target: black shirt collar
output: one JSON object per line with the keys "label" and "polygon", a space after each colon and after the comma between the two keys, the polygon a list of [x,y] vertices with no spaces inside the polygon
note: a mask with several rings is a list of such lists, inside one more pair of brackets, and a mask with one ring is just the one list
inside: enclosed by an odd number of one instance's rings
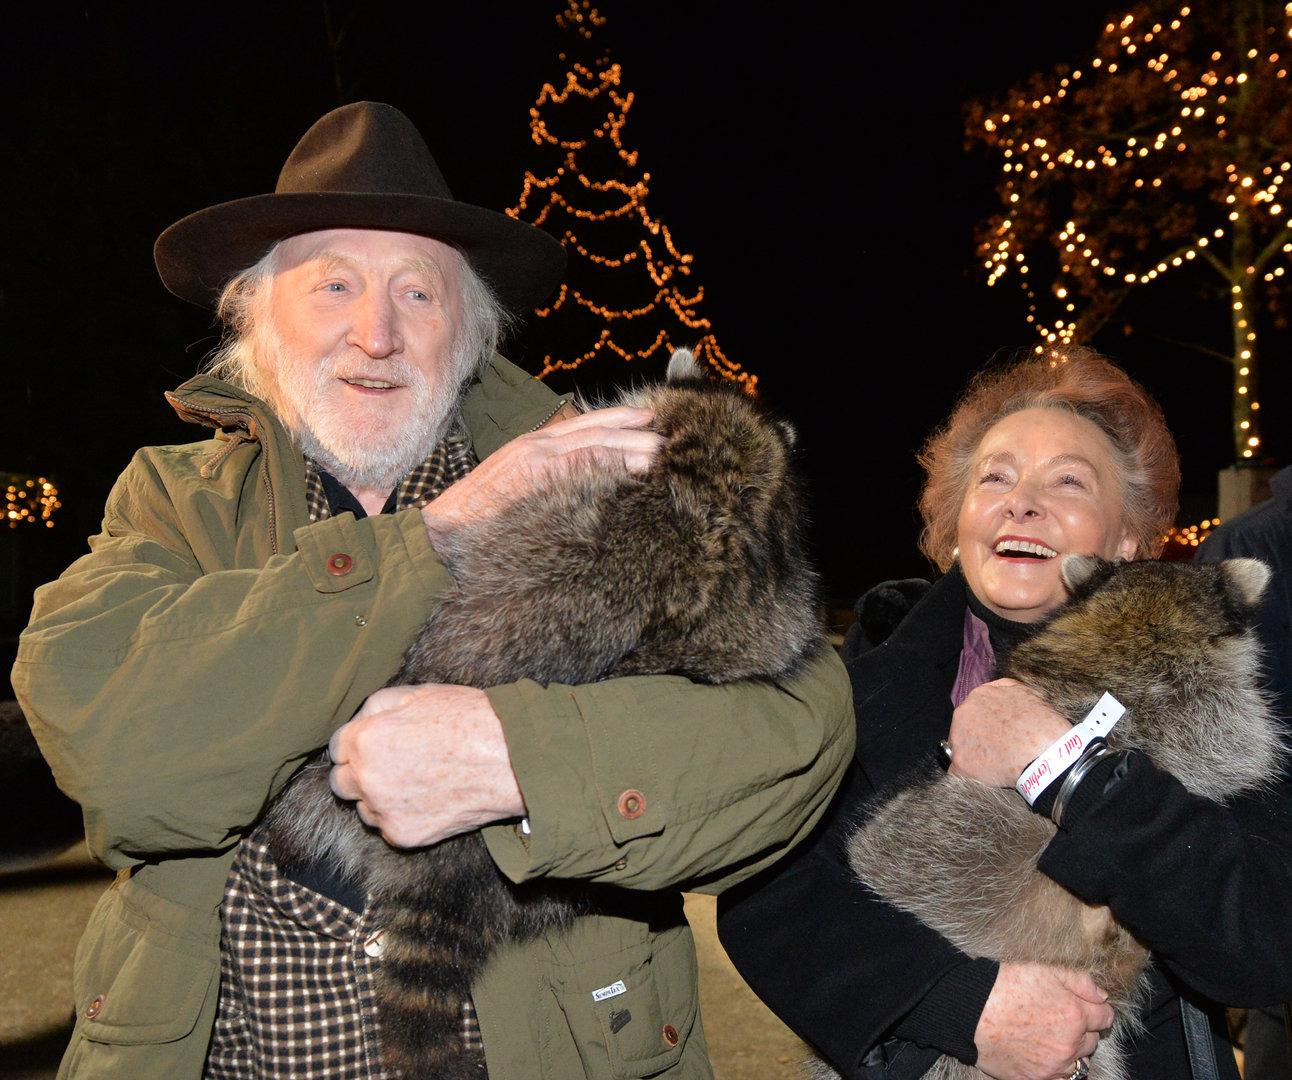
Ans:
{"label": "black shirt collar", "polygon": [[982,602],[970,589],[966,587],[965,594],[968,605],[973,614],[986,624],[993,652],[999,657],[1025,640],[1034,630],[1035,624],[1021,622],[1010,620],[986,607]]}
{"label": "black shirt collar", "polygon": [[[352,492],[316,463],[315,467],[322,482],[329,506],[332,517],[344,512],[352,512],[356,520],[368,517],[367,513]],[[397,486],[391,490],[380,512],[382,515],[395,512],[399,487]]]}

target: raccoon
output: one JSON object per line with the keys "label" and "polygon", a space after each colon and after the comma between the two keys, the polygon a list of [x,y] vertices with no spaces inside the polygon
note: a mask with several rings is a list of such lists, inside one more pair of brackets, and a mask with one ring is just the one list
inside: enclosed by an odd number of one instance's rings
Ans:
{"label": "raccoon", "polygon": [[[687,350],[673,354],[666,384],[625,394],[620,403],[650,408],[664,444],[644,475],[588,462],[513,503],[496,519],[461,529],[439,550],[458,587],[424,626],[390,685],[434,682],[485,687],[522,679],[577,684],[623,675],[671,673],[710,683],[793,674],[819,643],[814,574],[804,553],[802,503],[791,461],[792,432],[737,389],[707,382]],[[324,855],[365,890],[387,933],[376,993],[385,1065],[404,1077],[482,1078],[484,1055],[464,1050],[458,1028],[473,979],[497,946],[559,928],[590,906],[589,894],[568,883],[512,884],[495,868],[477,831],[416,851],[392,849],[329,790],[325,759],[303,770],[276,802],[267,820],[270,849],[281,866]]]}
{"label": "raccoon", "polygon": [[[1112,563],[1090,557],[1068,556],[1060,569],[1072,597],[1035,633],[1002,658],[997,675],[1021,680],[1073,723],[1081,720],[1108,690],[1129,710],[1107,737],[1112,748],[1140,750],[1179,779],[1189,791],[1219,802],[1260,789],[1277,775],[1288,754],[1279,726],[1255,686],[1261,658],[1252,627],[1257,603],[1271,572],[1258,560],[1234,559],[1211,567],[1154,562]],[[1048,819],[1032,811],[1016,793],[939,772],[884,803],[850,838],[848,856],[856,875],[889,903],[914,914],[972,957],[988,956],[1003,962],[1034,962],[1088,971],[1108,995],[1117,1019],[1089,1063],[1089,1080],[1128,1080],[1125,1049],[1143,999],[1150,954],[1104,907],[1087,905],[1035,868],[1056,829]],[[926,1075],[937,1080],[971,1080],[986,1074],[944,1055]],[[810,1072],[818,1080],[838,1075],[819,1061]]]}

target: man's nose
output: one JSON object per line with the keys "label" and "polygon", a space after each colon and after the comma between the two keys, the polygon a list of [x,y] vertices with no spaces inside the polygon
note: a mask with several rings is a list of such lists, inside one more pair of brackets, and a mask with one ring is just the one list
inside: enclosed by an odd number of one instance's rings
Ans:
{"label": "man's nose", "polygon": [[397,313],[391,297],[383,290],[367,290],[352,308],[353,320],[346,342],[375,358],[383,358],[401,351],[403,344]]}

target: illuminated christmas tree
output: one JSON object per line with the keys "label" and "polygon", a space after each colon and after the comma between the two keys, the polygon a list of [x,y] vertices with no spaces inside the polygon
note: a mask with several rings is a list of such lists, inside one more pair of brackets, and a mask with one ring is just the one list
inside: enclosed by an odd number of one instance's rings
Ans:
{"label": "illuminated christmas tree", "polygon": [[753,393],[758,378],[724,355],[699,307],[705,291],[692,281],[693,257],[677,247],[668,228],[646,209],[651,175],[638,166],[638,152],[625,146],[624,131],[635,96],[622,88],[622,71],[605,49],[597,50],[593,38],[606,21],[588,0],[570,0],[556,17],[565,45],[559,59],[568,66],[562,82],[544,84],[530,112],[531,139],[538,149],[538,164],[526,172],[519,201],[507,213],[546,229],[566,247],[570,261],[566,277],[549,306],[537,309],[527,336],[538,377],[569,382],[580,367],[579,385],[626,382],[620,360],[631,365],[628,376],[644,374],[647,364],[657,376],[675,347],[691,347],[699,361]]}
{"label": "illuminated christmas tree", "polygon": [[1292,6],[1266,9],[1252,0],[1191,6],[1142,5],[1108,22],[1087,64],[1035,76],[996,103],[970,107],[969,143],[982,142],[1000,154],[1002,173],[996,190],[1002,207],[978,232],[979,250],[990,286],[1012,276],[1026,294],[1029,319],[1045,343],[1088,342],[1135,289],[1173,287],[1183,304],[1221,295],[1228,306],[1232,347],[1217,351],[1199,343],[1177,342],[1226,359],[1233,365],[1233,434],[1240,461],[1259,457],[1258,322],[1285,326],[1282,289],[1292,253],[1286,184],[1292,165],[1292,97],[1287,76],[1292,60]]}

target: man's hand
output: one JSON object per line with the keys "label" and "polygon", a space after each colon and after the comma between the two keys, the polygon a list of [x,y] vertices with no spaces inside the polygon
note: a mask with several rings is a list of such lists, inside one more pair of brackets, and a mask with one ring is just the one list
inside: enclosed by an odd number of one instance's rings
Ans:
{"label": "man's hand", "polygon": [[384,688],[371,695],[349,723],[337,730],[330,741],[329,754],[334,764],[330,777],[331,788],[340,798],[356,801],[359,816],[395,847],[420,847],[498,820],[525,815],[525,804],[512,769],[500,722],[483,691],[463,686],[430,684]]}
{"label": "man's hand", "polygon": [[1068,722],[1031,691],[1016,680],[1000,679],[975,688],[954,711],[948,741],[952,749],[950,772],[999,787],[1012,787],[1025,768],[1054,741],[1071,727]]}
{"label": "man's hand", "polygon": [[1089,1057],[1097,1048],[1100,1033],[1111,1027],[1115,1016],[1104,995],[1087,973],[1035,964],[1003,964],[976,1028],[975,1041],[978,1051],[977,1068],[998,1080],[1050,1080],[1070,1077],[1077,1057]]}
{"label": "man's hand", "polygon": [[593,411],[551,424],[510,441],[484,460],[466,476],[449,487],[424,507],[422,512],[433,544],[459,527],[494,515],[509,503],[533,489],[543,478],[579,459],[600,458],[612,462],[622,461],[633,472],[647,469],[662,440],[660,434],[644,429],[653,417],[648,410],[623,406]]}

